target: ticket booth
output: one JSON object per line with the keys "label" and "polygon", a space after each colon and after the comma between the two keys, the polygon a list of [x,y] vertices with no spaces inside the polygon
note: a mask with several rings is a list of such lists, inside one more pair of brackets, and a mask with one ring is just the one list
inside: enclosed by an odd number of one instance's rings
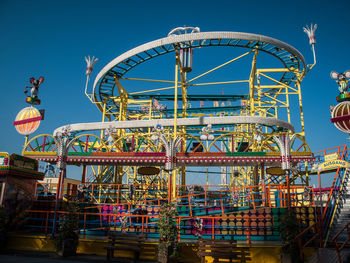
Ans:
{"label": "ticket booth", "polygon": [[0,152],[0,205],[10,206],[14,203],[33,200],[35,191],[36,183],[37,180],[42,180],[44,177],[44,173],[38,171],[38,161],[20,155],[14,154],[9,155],[8,153],[4,152]]}

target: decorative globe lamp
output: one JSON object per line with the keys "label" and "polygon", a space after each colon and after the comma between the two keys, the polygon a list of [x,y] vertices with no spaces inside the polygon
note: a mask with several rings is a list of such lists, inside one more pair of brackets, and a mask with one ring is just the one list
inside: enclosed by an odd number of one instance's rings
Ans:
{"label": "decorative globe lamp", "polygon": [[331,114],[331,121],[335,126],[336,128],[345,133],[350,134],[350,102],[348,101],[343,101],[335,106],[332,111]]}
{"label": "decorative globe lamp", "polygon": [[38,109],[37,109],[33,107],[27,107],[23,109],[17,114],[17,115],[14,123],[12,124],[16,127],[17,132],[23,135],[29,135],[35,132],[38,128],[42,119],[42,117]]}

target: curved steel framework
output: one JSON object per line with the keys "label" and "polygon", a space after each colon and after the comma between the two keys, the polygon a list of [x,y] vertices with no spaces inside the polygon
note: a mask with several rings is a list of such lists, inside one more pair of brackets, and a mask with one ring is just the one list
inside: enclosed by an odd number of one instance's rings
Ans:
{"label": "curved steel framework", "polygon": [[[123,78],[125,74],[138,65],[144,62],[157,57],[180,49],[218,46],[241,47],[250,49],[252,51],[261,51],[269,54],[280,60],[285,70],[282,76],[278,81],[283,84],[287,85],[301,77],[297,73],[304,75],[306,71],[305,61],[300,52],[291,46],[285,43],[275,39],[261,35],[235,32],[203,32],[197,33],[178,35],[173,35],[144,44],[129,51],[119,56],[106,65],[97,76],[94,84],[92,97],[94,102],[106,103],[106,111],[118,106],[114,101],[107,99],[115,96],[114,91],[115,87],[114,78],[116,75],[118,79]],[[192,79],[186,82],[187,85],[194,80]],[[97,104],[101,110],[100,104]]]}

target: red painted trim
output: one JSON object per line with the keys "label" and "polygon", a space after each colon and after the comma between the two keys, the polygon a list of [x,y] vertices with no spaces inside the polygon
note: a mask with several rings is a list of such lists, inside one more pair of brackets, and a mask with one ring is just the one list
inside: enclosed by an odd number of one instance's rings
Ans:
{"label": "red painted trim", "polygon": [[42,116],[38,116],[38,117],[31,118],[18,121],[13,122],[14,127],[15,126],[17,125],[24,124],[28,123],[42,120]]}
{"label": "red painted trim", "polygon": [[136,154],[132,152],[94,152],[93,151],[92,156],[133,156]]}
{"label": "red painted trim", "polygon": [[345,116],[334,117],[336,118],[331,118],[331,122],[333,123],[336,122],[345,121],[350,119],[350,115],[343,115]]}
{"label": "red painted trim", "polygon": [[164,156],[167,154],[164,152],[158,152],[160,153],[156,152],[137,152],[133,155],[136,157],[137,156],[144,156],[144,157],[148,156],[153,157]]}

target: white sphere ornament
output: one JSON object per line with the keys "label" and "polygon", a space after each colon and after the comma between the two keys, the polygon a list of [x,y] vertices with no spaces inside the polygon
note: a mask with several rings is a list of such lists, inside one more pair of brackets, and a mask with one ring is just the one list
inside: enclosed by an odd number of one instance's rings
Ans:
{"label": "white sphere ornament", "polygon": [[350,102],[348,101],[343,101],[334,107],[331,114],[332,118],[331,117],[331,122],[334,124],[336,128],[345,133],[349,134],[350,132]]}
{"label": "white sphere ornament", "polygon": [[207,140],[208,139],[207,135],[203,134],[200,136],[200,140]]}

